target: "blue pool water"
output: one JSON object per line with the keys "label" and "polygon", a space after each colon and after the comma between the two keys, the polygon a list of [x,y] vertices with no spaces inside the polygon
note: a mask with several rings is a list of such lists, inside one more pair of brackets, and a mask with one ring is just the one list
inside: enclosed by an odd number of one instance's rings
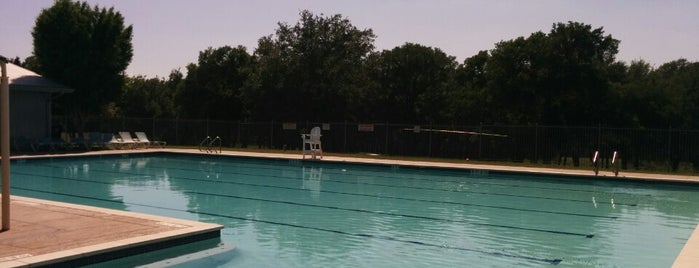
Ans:
{"label": "blue pool water", "polygon": [[[237,246],[233,251],[184,263],[179,266],[262,267],[533,267],[548,266],[571,267],[670,267],[699,221],[699,186],[687,184],[668,184],[510,174],[472,170],[454,170],[389,166],[194,155],[162,154],[135,154],[129,155],[13,160],[12,171],[12,194],[223,224],[221,244]],[[135,256],[127,263],[156,261],[157,257]],[[187,246],[169,250],[172,255],[185,254]],[[110,265],[124,266],[122,259]]]}

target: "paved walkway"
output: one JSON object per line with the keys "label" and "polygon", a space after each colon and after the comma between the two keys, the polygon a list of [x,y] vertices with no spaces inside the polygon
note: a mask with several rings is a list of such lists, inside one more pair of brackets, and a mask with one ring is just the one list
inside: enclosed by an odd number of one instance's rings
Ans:
{"label": "paved walkway", "polygon": [[218,233],[222,226],[218,225],[100,208],[15,196],[11,196],[11,215],[10,230],[0,233],[0,267],[23,267],[54,264],[89,257],[102,259],[111,258],[107,254],[119,255],[117,251],[195,236],[207,237]]}

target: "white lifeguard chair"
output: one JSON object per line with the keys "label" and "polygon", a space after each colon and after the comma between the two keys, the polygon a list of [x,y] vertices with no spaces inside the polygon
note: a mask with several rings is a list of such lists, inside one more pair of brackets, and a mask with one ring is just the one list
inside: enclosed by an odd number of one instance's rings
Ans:
{"label": "white lifeguard chair", "polygon": [[310,134],[301,134],[302,142],[302,158],[305,159],[305,156],[308,152],[312,157],[312,159],[316,159],[316,157],[319,153],[321,160],[322,158],[322,147],[320,137],[322,136],[320,127],[315,127],[311,129]]}

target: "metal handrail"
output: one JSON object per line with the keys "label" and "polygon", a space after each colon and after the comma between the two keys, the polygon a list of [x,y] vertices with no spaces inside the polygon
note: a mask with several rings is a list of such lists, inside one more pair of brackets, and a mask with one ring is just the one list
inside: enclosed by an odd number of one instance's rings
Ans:
{"label": "metal handrail", "polygon": [[595,151],[593,158],[592,157],[593,170],[596,176],[599,172],[599,151]]}
{"label": "metal handrail", "polygon": [[618,176],[619,171],[619,167],[617,163],[618,153],[619,152],[615,151],[613,153],[611,162],[614,174],[616,175],[614,176]]}
{"label": "metal handrail", "polygon": [[[222,141],[220,137],[218,136],[215,137],[215,138],[210,141],[208,145],[207,152],[211,152],[220,154],[222,151]],[[213,147],[216,143],[217,142],[218,147],[218,151],[214,148]]]}
{"label": "metal handrail", "polygon": [[207,146],[210,144],[211,140],[210,136],[208,136],[199,144],[199,148],[198,146],[199,151],[203,151],[202,152],[206,150],[208,153],[209,148],[203,149],[201,148],[205,145],[203,144],[207,144]]}
{"label": "metal handrail", "polygon": [[[200,142],[199,147],[198,146],[199,151],[210,153],[216,153],[220,154],[222,151],[222,139],[218,136],[212,139],[209,135],[205,139]],[[214,148],[215,145],[217,145],[218,149]]]}

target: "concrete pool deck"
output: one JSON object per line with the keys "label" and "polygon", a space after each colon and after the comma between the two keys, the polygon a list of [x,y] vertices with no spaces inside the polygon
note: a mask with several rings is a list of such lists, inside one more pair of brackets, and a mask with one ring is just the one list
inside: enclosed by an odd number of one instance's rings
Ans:
{"label": "concrete pool deck", "polygon": [[[13,196],[12,201],[12,227],[10,231],[0,233],[0,266],[5,267],[37,265],[55,263],[93,254],[99,254],[131,247],[125,243],[134,240],[136,246],[183,236],[187,234],[214,230],[218,232],[223,227],[219,225],[191,222],[162,217],[40,200]],[[591,170],[560,169],[550,168],[508,166],[481,164],[440,162],[333,156],[324,156],[322,161],[422,167],[430,167],[464,169],[479,169],[492,171],[575,176],[593,179],[612,179],[694,183],[699,183],[699,176],[621,172],[617,177],[610,171],[601,171],[596,177]],[[699,263],[699,227],[697,227],[674,262],[673,267],[696,267]],[[32,156],[16,156],[12,158],[54,157],[159,152],[203,154],[195,149],[182,149],[169,148],[161,149],[117,150],[99,151],[69,154]],[[301,153],[267,153],[232,151],[222,151],[222,155],[249,157],[301,160]],[[120,235],[110,235],[100,232],[101,228],[89,225],[81,226],[82,222],[99,222],[101,219],[104,225],[115,221],[109,217],[124,217],[124,232],[111,231]],[[65,226],[73,226],[72,237],[57,237],[58,231],[36,232],[32,228],[44,228],[52,224],[64,222],[64,220],[74,220],[76,225],[61,224],[52,230],[64,230]],[[77,210],[58,216],[62,221],[42,216],[38,212],[53,209],[72,208]],[[30,230],[27,236],[10,238],[11,234],[23,228]],[[27,253],[19,249],[31,248],[33,244],[37,248],[45,247],[41,253]],[[89,245],[76,245],[71,243],[95,240]],[[72,245],[70,249],[62,245]],[[24,220],[21,217],[33,216]],[[14,245],[9,246],[10,239]],[[33,209],[35,213],[27,212]]]}
{"label": "concrete pool deck", "polygon": [[16,196],[11,196],[11,229],[0,233],[0,267],[29,267],[58,265],[63,266],[78,266],[126,256],[157,249],[220,236],[221,225],[197,222],[116,210],[92,207]]}

